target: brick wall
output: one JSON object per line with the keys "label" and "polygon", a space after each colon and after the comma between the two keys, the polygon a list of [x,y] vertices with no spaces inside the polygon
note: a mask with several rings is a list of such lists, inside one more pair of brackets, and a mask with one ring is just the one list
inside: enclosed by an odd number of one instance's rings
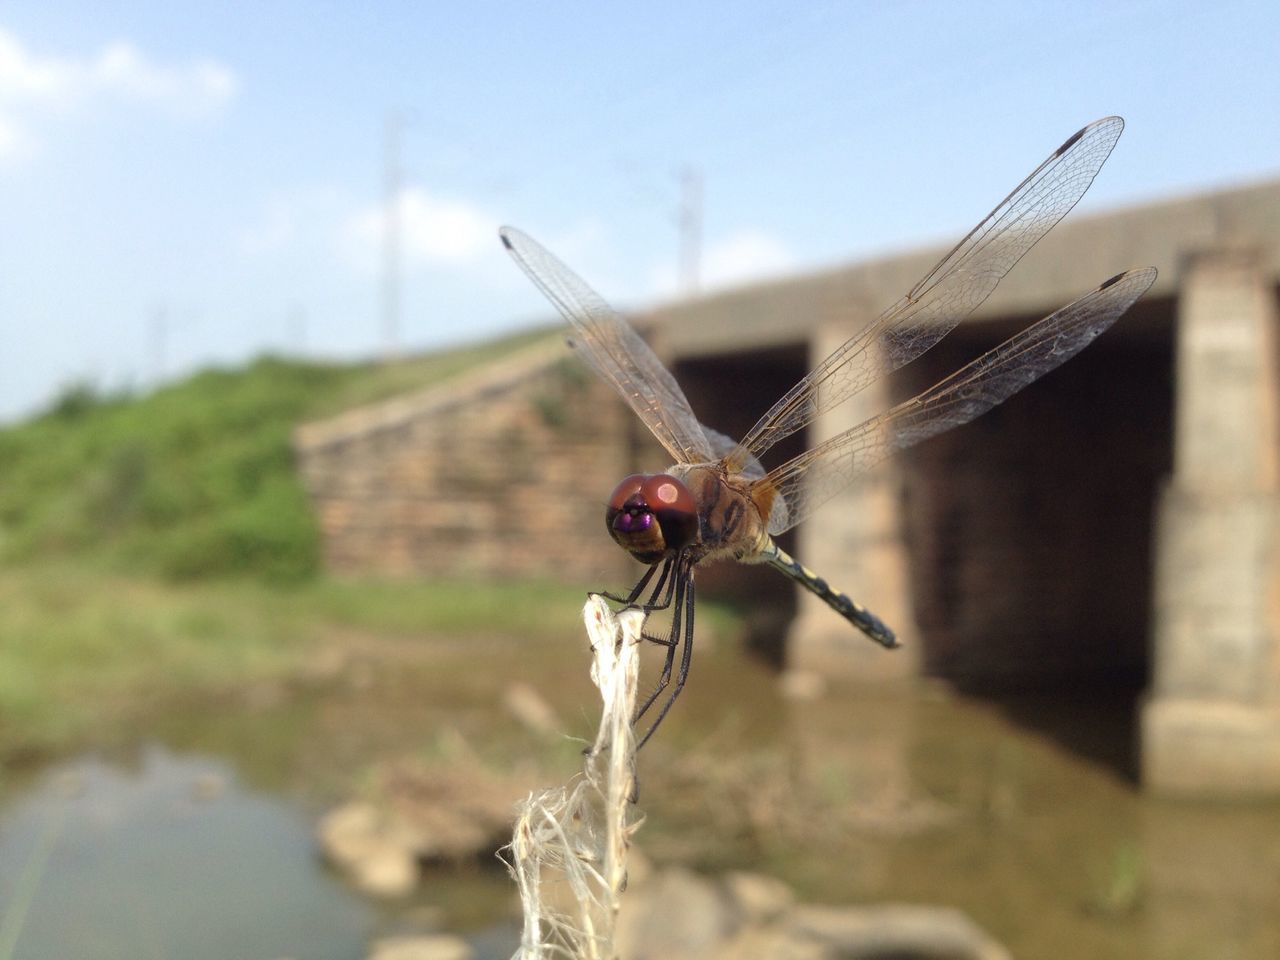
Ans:
{"label": "brick wall", "polygon": [[318,513],[327,567],[337,574],[373,574],[397,577],[520,575],[584,581],[584,587],[608,586],[625,580],[634,567],[606,535],[602,508],[613,486],[632,469],[633,417],[617,398],[559,344],[537,347],[435,389],[349,412],[331,420],[301,427],[294,438],[303,478]]}

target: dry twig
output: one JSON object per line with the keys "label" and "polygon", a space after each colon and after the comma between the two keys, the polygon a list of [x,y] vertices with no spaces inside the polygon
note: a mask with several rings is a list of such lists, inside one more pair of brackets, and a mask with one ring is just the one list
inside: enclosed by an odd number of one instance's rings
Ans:
{"label": "dry twig", "polygon": [[[626,879],[626,859],[630,838],[639,825],[632,803],[636,744],[631,722],[636,700],[638,660],[643,614],[631,608],[616,615],[602,598],[591,595],[583,612],[594,656],[591,675],[602,696],[603,717],[594,743],[586,753],[582,775],[569,785],[532,794],[521,805],[511,844],[505,850],[510,870],[519,887],[524,913],[522,940],[514,960],[549,960],[555,958],[610,960],[615,956],[614,930]],[[548,896],[552,884],[563,884],[572,898],[572,903],[559,910]]]}

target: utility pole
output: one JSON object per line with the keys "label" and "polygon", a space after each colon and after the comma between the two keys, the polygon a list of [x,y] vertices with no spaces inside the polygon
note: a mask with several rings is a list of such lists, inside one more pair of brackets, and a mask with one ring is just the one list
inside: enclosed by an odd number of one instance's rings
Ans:
{"label": "utility pole", "polygon": [[381,297],[381,305],[384,363],[396,359],[400,353],[401,289],[401,226],[400,203],[402,189],[401,142],[404,120],[398,112],[391,112],[386,116],[384,132],[384,207],[383,230],[383,271]]}
{"label": "utility pole", "polygon": [[301,357],[306,354],[307,340],[307,315],[305,307],[300,303],[295,303],[288,314],[286,338],[294,356]]}
{"label": "utility pole", "polygon": [[700,269],[703,211],[703,179],[701,173],[690,165],[681,172],[681,203],[679,217],[680,251],[680,283],[682,295],[693,298],[700,288]]}
{"label": "utility pole", "polygon": [[158,385],[162,382],[166,374],[167,360],[167,345],[169,330],[169,318],[167,305],[161,304],[153,312],[149,328],[149,335],[152,360],[153,382]]}

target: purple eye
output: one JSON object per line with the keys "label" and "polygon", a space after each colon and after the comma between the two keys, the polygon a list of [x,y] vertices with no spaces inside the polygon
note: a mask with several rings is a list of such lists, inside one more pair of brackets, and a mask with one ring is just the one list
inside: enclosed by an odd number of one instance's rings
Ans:
{"label": "purple eye", "polygon": [[689,545],[696,537],[698,526],[696,507],[692,494],[680,480],[667,474],[629,476],[616,487],[609,500],[606,519],[611,536],[641,562],[655,563],[670,551],[677,550]]}
{"label": "purple eye", "polygon": [[615,515],[612,522],[612,528],[620,533],[628,534],[648,530],[654,521],[654,515],[646,509],[642,512],[633,512],[625,508]]}

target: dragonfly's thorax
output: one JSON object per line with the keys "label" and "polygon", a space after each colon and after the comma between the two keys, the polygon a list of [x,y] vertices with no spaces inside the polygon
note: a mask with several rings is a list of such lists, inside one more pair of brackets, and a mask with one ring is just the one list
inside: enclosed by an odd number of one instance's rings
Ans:
{"label": "dragonfly's thorax", "polygon": [[693,464],[678,464],[669,469],[670,474],[681,481],[691,493],[696,509],[699,537],[695,549],[697,559],[723,557],[749,561],[755,558],[769,541],[767,526],[760,509],[751,496],[751,480],[741,474],[729,473],[718,463]]}

